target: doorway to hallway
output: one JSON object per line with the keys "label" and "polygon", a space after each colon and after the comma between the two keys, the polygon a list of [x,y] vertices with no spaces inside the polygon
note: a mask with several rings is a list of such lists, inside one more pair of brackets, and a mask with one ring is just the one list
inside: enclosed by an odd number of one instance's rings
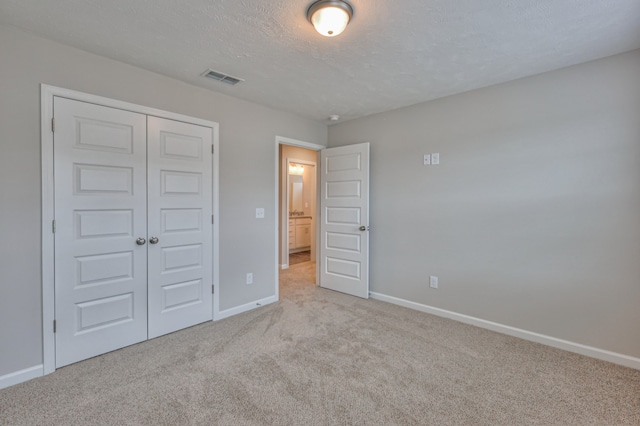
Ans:
{"label": "doorway to hallway", "polygon": [[304,148],[282,145],[280,154],[281,158],[280,166],[284,169],[280,186],[282,205],[282,224],[280,240],[282,245],[281,260],[282,269],[286,269],[293,261],[299,263],[305,255],[295,256],[299,253],[308,253],[309,261],[316,258],[316,227],[318,222],[317,205],[316,152]]}
{"label": "doorway to hallway", "polygon": [[318,166],[319,152],[323,146],[286,138],[276,137],[278,181],[278,208],[277,263],[276,267],[278,288],[285,282],[297,280],[308,285],[315,285],[317,281],[316,259],[317,259],[319,189],[318,184]]}

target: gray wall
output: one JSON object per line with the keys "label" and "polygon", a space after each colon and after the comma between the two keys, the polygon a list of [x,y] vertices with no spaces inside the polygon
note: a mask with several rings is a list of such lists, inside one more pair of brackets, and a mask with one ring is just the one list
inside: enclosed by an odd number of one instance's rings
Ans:
{"label": "gray wall", "polygon": [[[635,357],[640,357],[640,50],[581,65],[331,126],[328,139],[331,147],[367,141],[371,142],[371,290],[376,292]],[[440,152],[441,166],[422,166],[423,154]],[[428,288],[428,275],[440,276],[440,289]]]}
{"label": "gray wall", "polygon": [[[166,77],[29,35],[9,27],[0,26],[0,187],[0,340],[0,376],[42,363],[41,308],[41,233],[40,83],[44,83],[210,120],[220,123],[220,308],[224,310],[274,294],[275,249],[275,135],[326,145],[327,127],[323,124],[195,87]],[[265,207],[265,220],[255,220],[255,207]],[[246,272],[254,272],[254,284],[248,287],[244,282]]]}

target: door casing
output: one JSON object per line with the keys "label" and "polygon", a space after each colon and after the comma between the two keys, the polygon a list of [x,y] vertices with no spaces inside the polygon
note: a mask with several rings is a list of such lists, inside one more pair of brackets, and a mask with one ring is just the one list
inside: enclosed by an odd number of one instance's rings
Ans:
{"label": "door casing", "polygon": [[214,217],[213,232],[213,283],[215,290],[213,297],[213,320],[219,319],[219,184],[219,124],[215,122],[196,118],[90,94],[48,85],[41,84],[41,139],[42,183],[42,310],[43,330],[43,374],[55,372],[55,339],[53,327],[55,317],[54,270],[54,236],[53,231],[54,209],[54,186],[53,161],[54,157],[53,142],[53,97],[57,96],[158,117],[195,124],[212,128],[213,132],[212,181],[212,209]]}

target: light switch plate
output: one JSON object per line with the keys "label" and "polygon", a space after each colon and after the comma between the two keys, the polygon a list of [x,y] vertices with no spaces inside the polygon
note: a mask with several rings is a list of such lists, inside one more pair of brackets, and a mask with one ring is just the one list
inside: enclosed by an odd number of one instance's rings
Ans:
{"label": "light switch plate", "polygon": [[431,163],[431,155],[429,154],[425,154],[424,157],[424,165],[430,165]]}
{"label": "light switch plate", "polygon": [[434,165],[438,165],[439,163],[439,153],[432,153],[431,156],[431,164]]}
{"label": "light switch plate", "polygon": [[438,288],[438,277],[436,276],[430,276],[430,287],[436,289]]}
{"label": "light switch plate", "polygon": [[256,208],[256,218],[261,219],[265,217],[265,212],[264,208]]}

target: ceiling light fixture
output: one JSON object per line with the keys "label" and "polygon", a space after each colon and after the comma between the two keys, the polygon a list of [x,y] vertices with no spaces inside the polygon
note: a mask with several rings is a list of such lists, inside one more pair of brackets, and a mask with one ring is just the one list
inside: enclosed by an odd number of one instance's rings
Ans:
{"label": "ceiling light fixture", "polygon": [[290,163],[289,166],[289,174],[292,175],[303,175],[304,171],[304,169],[303,165],[292,163]]}
{"label": "ceiling light fixture", "polygon": [[337,36],[343,32],[350,20],[353,14],[353,9],[351,5],[341,0],[319,0],[311,5],[307,12],[307,18],[313,25],[319,34],[329,37]]}

